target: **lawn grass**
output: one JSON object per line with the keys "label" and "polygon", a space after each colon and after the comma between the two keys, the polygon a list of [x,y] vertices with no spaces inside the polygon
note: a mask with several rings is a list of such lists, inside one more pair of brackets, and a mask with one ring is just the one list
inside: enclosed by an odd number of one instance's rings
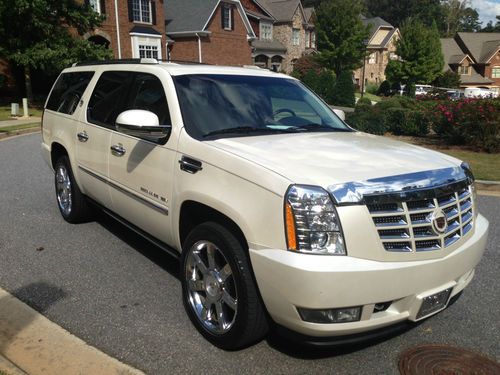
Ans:
{"label": "lawn grass", "polygon": [[9,127],[0,127],[0,133],[9,133],[21,130],[34,128],[38,128],[40,127],[40,123],[39,122],[35,122],[33,123],[26,124],[7,126]]}
{"label": "lawn grass", "polygon": [[[11,108],[10,104],[8,105],[0,105],[0,121],[5,120],[9,120],[13,119],[11,116]],[[32,116],[41,117],[43,110],[43,109],[37,106],[30,106],[29,109],[29,115]],[[19,108],[20,115],[24,115],[23,114],[22,102],[18,104],[20,104],[20,110]]]}
{"label": "lawn grass", "polygon": [[[382,99],[378,96],[368,93],[364,93],[364,97],[370,99],[372,101],[376,102],[380,102]],[[355,96],[360,99],[361,95],[360,93],[356,93]]]}
{"label": "lawn grass", "polygon": [[439,151],[457,158],[467,162],[471,165],[475,178],[479,180],[500,181],[500,153],[493,154],[475,152],[466,150],[448,149],[437,149]]}

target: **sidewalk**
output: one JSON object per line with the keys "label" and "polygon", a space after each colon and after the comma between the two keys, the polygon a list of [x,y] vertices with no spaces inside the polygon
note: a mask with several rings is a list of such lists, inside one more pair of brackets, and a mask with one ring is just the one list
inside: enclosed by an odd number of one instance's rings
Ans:
{"label": "sidewalk", "polygon": [[108,375],[143,375],[143,373],[111,357],[86,343],[54,323],[4,290],[0,288],[0,370],[9,375],[23,375],[54,374],[75,375],[79,374]]}
{"label": "sidewalk", "polygon": [[41,118],[40,117],[32,116],[33,117],[26,118],[22,118],[10,120],[4,120],[0,121],[0,128],[5,127],[17,125],[21,125],[34,123],[41,122]]}

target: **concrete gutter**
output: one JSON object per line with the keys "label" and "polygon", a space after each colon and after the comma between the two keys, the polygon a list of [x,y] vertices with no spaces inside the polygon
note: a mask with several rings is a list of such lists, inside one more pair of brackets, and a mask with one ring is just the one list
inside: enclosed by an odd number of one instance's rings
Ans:
{"label": "concrete gutter", "polygon": [[0,288],[0,369],[9,375],[27,374],[31,375],[46,374],[59,374],[72,375],[89,374],[98,375],[103,374],[136,375],[143,375],[143,372],[133,368],[113,358],[91,346],[54,323],[4,290]]}

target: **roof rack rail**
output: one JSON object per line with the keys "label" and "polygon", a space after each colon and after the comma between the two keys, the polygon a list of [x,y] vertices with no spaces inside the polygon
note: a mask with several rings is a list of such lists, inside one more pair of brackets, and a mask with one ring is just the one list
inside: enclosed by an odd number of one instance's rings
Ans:
{"label": "roof rack rail", "polygon": [[160,60],[152,58],[133,58],[131,59],[117,59],[105,60],[87,61],[75,63],[72,65],[73,67],[78,66],[105,65],[122,64],[158,64]]}

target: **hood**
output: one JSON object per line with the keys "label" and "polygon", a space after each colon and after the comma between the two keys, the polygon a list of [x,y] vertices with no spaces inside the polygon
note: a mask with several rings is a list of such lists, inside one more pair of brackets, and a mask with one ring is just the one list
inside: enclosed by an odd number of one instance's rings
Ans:
{"label": "hood", "polygon": [[271,135],[250,137],[227,138],[210,141],[212,146],[241,157],[279,174],[294,183],[317,185],[325,187],[335,184],[424,171],[460,166],[459,160],[440,153],[387,138],[359,132],[339,133],[307,133]]}

